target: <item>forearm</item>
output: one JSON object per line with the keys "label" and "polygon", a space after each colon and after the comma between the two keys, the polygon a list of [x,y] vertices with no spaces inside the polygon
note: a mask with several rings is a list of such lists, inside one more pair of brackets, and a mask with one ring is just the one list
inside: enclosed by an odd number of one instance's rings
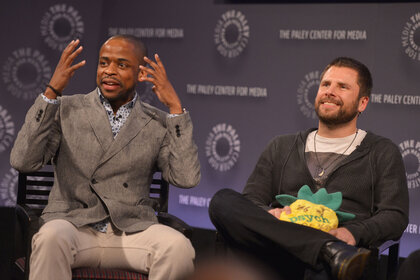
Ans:
{"label": "forearm", "polygon": [[193,139],[193,126],[188,112],[186,112],[181,115],[167,119],[167,133],[165,138],[165,142],[160,151],[158,164],[163,173],[163,177],[170,183],[178,187],[186,188],[190,188],[195,186],[199,183],[201,175],[200,172],[200,166],[198,158],[198,151]]}
{"label": "forearm", "polygon": [[361,221],[344,225],[353,235],[356,241],[356,244],[361,246],[378,245],[388,240],[395,240],[400,238],[408,223],[408,217],[403,213],[396,211],[384,211],[368,219]]}
{"label": "forearm", "polygon": [[20,171],[32,171],[41,168],[45,163],[49,161],[54,154],[59,143],[59,139],[52,137],[53,134],[57,134],[57,128],[58,129],[54,120],[58,107],[58,105],[48,103],[39,96],[27,113],[24,124],[18,134],[11,152],[10,161],[11,165],[16,169]]}

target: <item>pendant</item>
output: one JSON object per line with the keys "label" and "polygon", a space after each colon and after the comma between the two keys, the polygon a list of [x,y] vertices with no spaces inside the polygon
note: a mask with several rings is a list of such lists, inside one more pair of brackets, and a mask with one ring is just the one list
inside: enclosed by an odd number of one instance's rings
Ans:
{"label": "pendant", "polygon": [[326,170],[322,169],[320,173],[319,172],[318,176],[321,177],[323,176],[325,172],[324,171]]}

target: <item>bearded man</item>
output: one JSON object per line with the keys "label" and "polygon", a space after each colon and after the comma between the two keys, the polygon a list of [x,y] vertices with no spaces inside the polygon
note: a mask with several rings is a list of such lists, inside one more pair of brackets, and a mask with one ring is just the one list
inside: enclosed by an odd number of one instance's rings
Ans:
{"label": "bearded man", "polygon": [[[324,273],[335,279],[357,279],[361,277],[370,252],[366,247],[378,245],[387,240],[400,238],[408,223],[408,193],[403,161],[397,146],[388,139],[357,128],[358,117],[367,107],[372,86],[371,74],[366,66],[353,58],[340,57],[333,60],[323,71],[319,88],[315,101],[315,109],[319,119],[318,127],[292,135],[285,135],[274,138],[264,150],[247,182],[242,194],[226,189],[217,192],[211,201],[209,211],[211,220],[227,244],[235,251],[253,255],[267,263],[279,273],[280,278],[289,279],[309,278]],[[308,185],[313,193],[324,187],[328,193],[342,192],[342,204],[338,210],[355,214],[355,219],[339,224],[338,228],[326,232],[298,224],[282,221],[278,219],[284,210],[288,215],[291,211],[289,206],[283,207],[275,200],[275,195],[282,194],[296,196],[302,185]]]}

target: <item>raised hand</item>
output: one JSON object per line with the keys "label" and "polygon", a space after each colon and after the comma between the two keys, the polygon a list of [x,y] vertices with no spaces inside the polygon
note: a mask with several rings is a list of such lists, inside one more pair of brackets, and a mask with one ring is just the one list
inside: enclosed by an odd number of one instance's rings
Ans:
{"label": "raised hand", "polygon": [[[72,40],[63,51],[49,84],[52,87],[57,91],[61,93],[65,88],[68,84],[71,78],[74,74],[76,70],[80,68],[86,64],[86,61],[84,60],[76,64],[72,65],[76,57],[80,54],[83,49],[82,45],[77,48],[80,42],[78,38],[77,40]],[[47,87],[45,94],[46,97],[54,99],[57,96],[51,88]]]}
{"label": "raised hand", "polygon": [[144,66],[139,66],[141,71],[139,80],[140,82],[147,81],[152,83],[153,85],[152,89],[155,93],[160,101],[169,108],[170,113],[175,114],[179,114],[183,112],[180,100],[175,90],[169,80],[167,76],[166,71],[162,62],[157,54],[154,55],[156,62],[155,62],[144,56],[144,61],[148,63],[152,68],[148,68]]}

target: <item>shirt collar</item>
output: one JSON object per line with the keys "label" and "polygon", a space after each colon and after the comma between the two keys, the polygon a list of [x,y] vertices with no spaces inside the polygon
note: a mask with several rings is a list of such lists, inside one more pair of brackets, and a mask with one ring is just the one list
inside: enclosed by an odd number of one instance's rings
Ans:
{"label": "shirt collar", "polygon": [[[111,107],[111,106],[108,100],[104,97],[99,88],[97,88],[101,103],[106,107]],[[135,94],[133,99],[127,103],[123,105],[122,106],[122,107],[133,108],[138,96],[137,92],[135,90]]]}

